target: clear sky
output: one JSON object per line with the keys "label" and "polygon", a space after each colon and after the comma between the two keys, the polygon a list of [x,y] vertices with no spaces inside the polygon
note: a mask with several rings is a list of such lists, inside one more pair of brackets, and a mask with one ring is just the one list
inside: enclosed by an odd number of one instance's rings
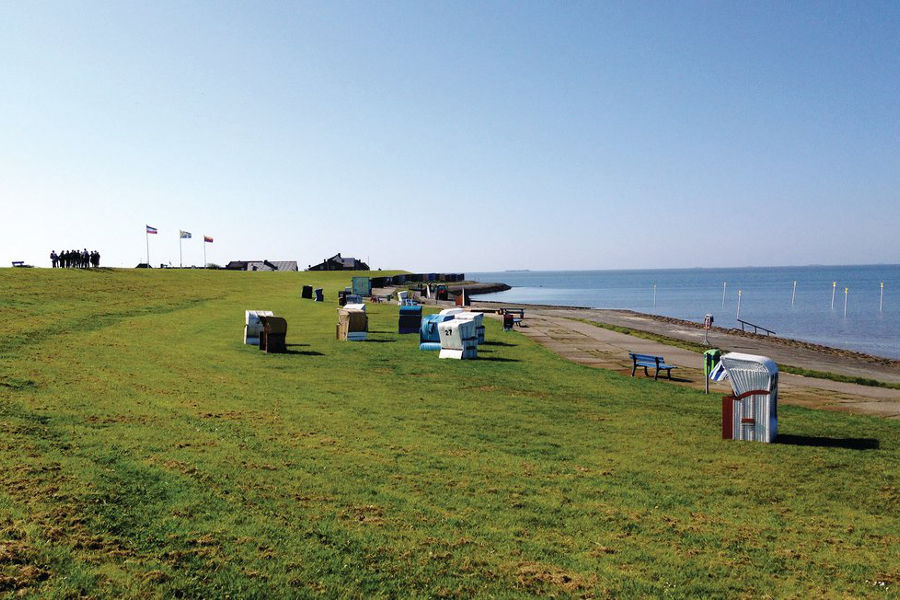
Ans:
{"label": "clear sky", "polygon": [[159,229],[150,239],[150,263],[179,262],[178,229],[194,233],[182,246],[185,265],[203,263],[203,234],[216,239],[205,247],[210,263],[239,259],[297,260],[302,268],[337,253],[369,259],[373,267],[434,271],[653,268],[900,262],[900,2],[884,2],[186,2],[156,1],[0,1],[0,266],[17,259],[48,267],[50,249],[97,248],[106,266],[133,266],[145,259],[145,224]]}

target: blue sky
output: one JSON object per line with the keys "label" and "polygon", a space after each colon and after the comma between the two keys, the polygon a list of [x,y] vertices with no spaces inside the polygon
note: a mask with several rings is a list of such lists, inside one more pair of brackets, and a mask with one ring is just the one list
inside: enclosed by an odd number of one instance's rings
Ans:
{"label": "blue sky", "polygon": [[372,267],[443,270],[658,268],[900,262],[900,4],[893,2],[836,3],[694,2],[382,2],[252,3],[163,2],[0,2],[0,266],[17,259],[44,266],[51,248],[97,248],[108,266],[132,266],[145,259],[145,224],[160,229],[150,240],[150,262],[179,264],[178,229],[194,233],[183,245],[184,264],[202,264],[204,233],[216,239],[206,247],[208,260],[222,264],[233,259],[297,260],[303,267],[338,252],[371,260]]}

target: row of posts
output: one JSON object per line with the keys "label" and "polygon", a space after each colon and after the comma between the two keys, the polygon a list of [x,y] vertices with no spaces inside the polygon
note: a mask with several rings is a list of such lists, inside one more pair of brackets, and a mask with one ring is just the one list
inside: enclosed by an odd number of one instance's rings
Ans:
{"label": "row of posts", "polygon": [[[883,312],[884,282],[880,282],[880,289],[879,312]],[[849,292],[849,287],[844,287],[844,307],[843,311],[846,318]],[[737,293],[738,299],[736,318],[740,319],[741,300],[743,291],[739,289]],[[791,306],[795,305],[796,290],[797,286],[797,281],[795,280],[792,287]],[[727,282],[723,282],[722,308],[725,309],[727,286]],[[831,309],[834,310],[837,282],[833,281],[833,288]],[[652,296],[653,308],[656,308],[656,284],[652,284]]]}

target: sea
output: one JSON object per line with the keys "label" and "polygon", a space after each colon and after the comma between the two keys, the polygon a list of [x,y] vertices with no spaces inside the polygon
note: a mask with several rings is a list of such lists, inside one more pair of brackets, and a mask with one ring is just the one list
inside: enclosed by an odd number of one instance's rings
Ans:
{"label": "sea", "polygon": [[647,270],[537,271],[467,272],[466,279],[484,282],[503,282],[513,287],[508,291],[478,295],[476,299],[502,302],[629,310],[703,323],[706,314],[713,315],[715,325],[721,327],[741,327],[738,319],[772,330],[778,336],[900,360],[900,264],[899,265],[710,268]]}

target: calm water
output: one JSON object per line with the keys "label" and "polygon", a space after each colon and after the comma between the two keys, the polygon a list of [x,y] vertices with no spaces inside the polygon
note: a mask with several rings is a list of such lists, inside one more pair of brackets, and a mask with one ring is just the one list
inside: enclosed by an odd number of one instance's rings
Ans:
{"label": "calm water", "polygon": [[[775,330],[776,335],[888,357],[900,358],[900,265],[870,265],[866,266],[832,266],[708,269],[467,273],[467,279],[506,283],[514,287],[509,291],[478,296],[479,300],[624,309],[679,318],[702,323],[706,313],[713,314],[717,326],[737,328],[738,293],[740,289],[740,319]],[[879,310],[882,281],[884,285],[883,310]],[[849,289],[845,316],[845,287]],[[836,282],[833,308],[832,303],[833,282]],[[791,305],[794,280],[797,288]]]}

